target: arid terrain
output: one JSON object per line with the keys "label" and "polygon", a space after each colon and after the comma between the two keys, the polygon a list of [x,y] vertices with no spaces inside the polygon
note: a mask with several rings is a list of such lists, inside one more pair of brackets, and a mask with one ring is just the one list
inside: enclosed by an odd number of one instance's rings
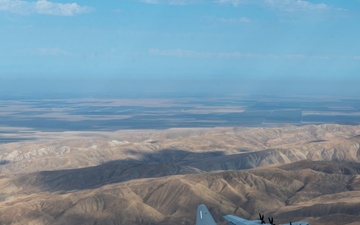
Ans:
{"label": "arid terrain", "polygon": [[91,0],[0,0],[0,225],[243,225],[250,220],[259,225],[360,225],[360,0]]}
{"label": "arid terrain", "polygon": [[4,144],[0,145],[1,174],[0,183],[0,224],[7,224],[165,224],[194,224],[197,204],[206,203],[218,224],[225,222],[222,216],[229,214],[256,219],[258,212],[274,217],[276,223],[304,220],[316,225],[333,225],[337,224],[350,225],[360,224],[360,126],[325,125],[288,126],[263,128],[191,128],[159,130],[132,130],[109,132],[40,132],[38,139]]}

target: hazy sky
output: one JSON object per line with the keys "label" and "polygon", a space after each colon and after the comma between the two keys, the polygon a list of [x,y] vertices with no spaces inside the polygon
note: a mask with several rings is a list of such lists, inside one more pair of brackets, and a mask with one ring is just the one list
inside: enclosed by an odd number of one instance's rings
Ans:
{"label": "hazy sky", "polygon": [[[0,83],[1,89],[10,88],[9,78],[19,78],[26,81],[44,79],[48,81],[70,77],[93,81],[99,78],[111,80],[135,80],[149,82],[156,80],[196,80],[195,83],[205,81],[212,84],[211,88],[216,88],[217,83],[228,83],[221,88],[235,87],[234,82],[256,86],[256,81],[263,84],[277,83],[296,84],[306,86],[310,84],[315,88],[321,84],[331,89],[357,88],[355,84],[359,81],[360,57],[360,0],[174,0],[68,0],[0,0]],[[34,87],[42,83],[30,84]],[[194,90],[197,85],[192,83]],[[107,89],[105,83],[102,88]]]}

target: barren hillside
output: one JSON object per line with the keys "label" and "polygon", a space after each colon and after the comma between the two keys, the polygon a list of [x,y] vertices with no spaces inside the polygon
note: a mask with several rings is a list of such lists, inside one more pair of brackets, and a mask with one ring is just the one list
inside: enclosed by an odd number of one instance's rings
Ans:
{"label": "barren hillside", "polygon": [[175,129],[160,131],[137,131],[106,133],[85,135],[64,133],[53,136],[47,134],[50,140],[20,142],[0,145],[0,155],[2,162],[0,166],[0,224],[160,224],[194,224],[196,207],[201,203],[206,203],[218,222],[222,222],[225,214],[233,214],[247,218],[255,218],[259,211],[275,218],[278,223],[300,220],[306,220],[316,225],[355,224],[360,220],[360,163],[360,127],[354,126],[326,125],[311,126],[298,127],[256,128]]}

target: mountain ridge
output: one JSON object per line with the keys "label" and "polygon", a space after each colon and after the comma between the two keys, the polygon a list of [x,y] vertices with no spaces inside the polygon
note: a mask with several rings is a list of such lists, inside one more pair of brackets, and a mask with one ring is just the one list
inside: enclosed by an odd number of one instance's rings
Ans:
{"label": "mountain ridge", "polygon": [[259,212],[275,217],[275,223],[286,223],[297,220],[308,221],[315,225],[336,225],[341,221],[345,225],[353,225],[360,221],[360,214],[356,209],[360,208],[360,126],[324,125],[310,125],[299,127],[249,128],[179,129],[173,129],[161,131],[122,131],[85,137],[80,135],[68,136],[59,134],[55,139],[30,141],[0,145],[0,159],[7,162],[0,165],[0,224],[32,224],[41,225],[56,224],[128,224],[132,225],[149,224],[171,225],[176,224],[194,224],[197,204],[205,203],[220,225],[224,222],[223,215],[234,214],[245,218],[256,219]]}

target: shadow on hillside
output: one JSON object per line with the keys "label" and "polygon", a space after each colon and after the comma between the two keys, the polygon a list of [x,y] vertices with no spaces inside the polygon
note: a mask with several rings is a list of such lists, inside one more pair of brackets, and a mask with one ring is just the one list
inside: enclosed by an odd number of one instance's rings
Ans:
{"label": "shadow on hillside", "polygon": [[141,160],[116,160],[108,162],[98,166],[84,168],[52,171],[46,171],[23,175],[16,181],[22,186],[27,189],[42,191],[67,191],[88,189],[97,188],[104,185],[126,181],[143,178],[151,178],[162,177],[172,175],[201,173],[202,171],[193,167],[187,166],[185,162],[192,162],[196,160],[222,156],[224,152],[216,152],[196,153],[183,150],[173,149],[165,149],[157,153],[151,154],[144,154]]}
{"label": "shadow on hillside", "polygon": [[287,170],[299,170],[310,169],[314,171],[330,174],[352,175],[355,175],[360,174],[360,163],[358,162],[344,161],[341,162],[337,161],[319,161],[301,160],[303,161],[295,162],[290,164],[286,164],[279,167],[280,169]]}
{"label": "shadow on hillside", "polygon": [[[190,174],[194,174],[217,170],[240,170],[249,169],[272,164],[286,164],[278,168],[285,170],[291,170],[308,169],[325,173],[334,174],[352,175],[360,173],[360,163],[352,162],[317,162],[309,161],[296,157],[290,157],[292,153],[285,150],[265,150],[257,152],[245,153],[233,155],[226,155],[222,152],[209,152],[199,153],[176,149],[165,149],[155,153],[150,153],[142,154],[139,160],[114,160],[97,166],[75,169],[51,171],[46,171],[22,175],[17,178],[17,185],[31,191],[68,191],[90,189],[97,188],[109,184],[144,178],[155,178],[173,175]],[[288,156],[294,163],[288,164],[282,160],[279,154]],[[138,154],[138,153],[129,151],[129,154]]]}
{"label": "shadow on hillside", "polygon": [[5,165],[10,163],[10,161],[6,160],[0,160],[0,165]]}

